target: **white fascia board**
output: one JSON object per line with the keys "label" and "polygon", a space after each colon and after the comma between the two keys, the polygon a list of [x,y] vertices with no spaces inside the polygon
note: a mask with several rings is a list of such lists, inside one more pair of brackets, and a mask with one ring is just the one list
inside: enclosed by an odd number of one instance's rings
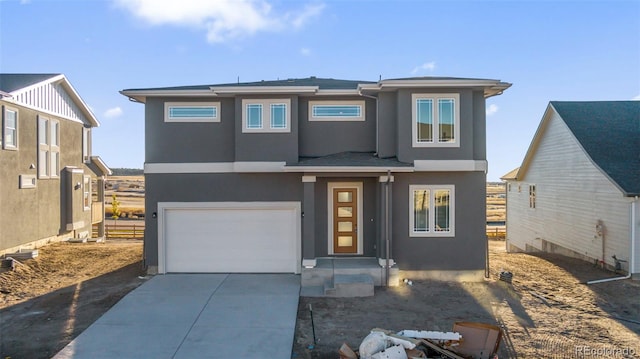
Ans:
{"label": "white fascia board", "polygon": [[314,94],[319,95],[336,96],[340,96],[351,95],[358,96],[360,95],[359,90],[355,89],[320,89]]}
{"label": "white fascia board", "polygon": [[62,81],[62,85],[71,95],[72,100],[76,103],[89,121],[92,127],[98,127],[101,125],[97,119],[88,105],[87,105],[64,75],[61,75],[61,79],[52,82]]}
{"label": "white fascia board", "polygon": [[481,87],[496,86],[502,83],[498,80],[468,79],[409,79],[405,80],[382,80],[380,83],[380,87],[420,87],[424,86],[435,87]]}
{"label": "white fascia board", "polygon": [[215,94],[272,94],[295,93],[314,93],[318,91],[318,86],[234,86],[232,87],[210,87],[210,90]]}
{"label": "white fascia board", "polygon": [[169,174],[202,173],[267,173],[282,172],[286,162],[246,161],[240,161],[236,162],[219,162],[197,163],[144,163],[144,174]]}
{"label": "white fascia board", "polygon": [[207,97],[218,96],[214,93],[212,91],[207,89],[208,90],[125,90],[119,91],[121,94],[132,99],[134,99],[138,102],[145,103],[147,97],[161,97],[159,96],[168,97]]}
{"label": "white fascia board", "polygon": [[112,171],[111,170],[102,159],[98,156],[90,156],[90,160],[94,163],[95,163],[98,168],[106,175],[112,175]]}
{"label": "white fascia board", "polygon": [[284,172],[299,172],[332,173],[340,172],[341,173],[387,173],[388,171],[396,173],[401,172],[414,172],[414,167],[385,167],[363,166],[288,166],[284,168]]}
{"label": "white fascia board", "polygon": [[233,172],[239,173],[243,173],[278,172],[282,172],[287,162],[278,162],[248,161],[238,161],[233,163]]}
{"label": "white fascia board", "polygon": [[145,163],[144,168],[144,174],[163,174],[186,173],[233,173],[233,162],[222,162],[220,163]]}
{"label": "white fascia board", "polygon": [[487,171],[488,165],[487,160],[415,160],[414,163],[415,171],[426,172],[442,172],[451,171],[455,172],[460,171]]}

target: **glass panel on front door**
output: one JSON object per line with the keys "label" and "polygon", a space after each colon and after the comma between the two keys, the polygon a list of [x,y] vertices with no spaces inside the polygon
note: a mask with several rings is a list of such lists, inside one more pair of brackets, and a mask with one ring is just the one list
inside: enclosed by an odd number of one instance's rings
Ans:
{"label": "glass panel on front door", "polygon": [[334,253],[339,254],[354,254],[358,253],[357,244],[358,240],[357,227],[358,223],[357,202],[357,188],[333,188],[333,241]]}

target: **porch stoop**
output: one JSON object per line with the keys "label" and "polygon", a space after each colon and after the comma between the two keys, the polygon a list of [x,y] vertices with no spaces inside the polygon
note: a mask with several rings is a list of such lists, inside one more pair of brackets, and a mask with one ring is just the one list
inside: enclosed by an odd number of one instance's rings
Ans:
{"label": "porch stoop", "polygon": [[[377,258],[348,257],[350,258],[317,258],[315,268],[302,268],[301,279],[301,296],[314,297],[361,297],[374,295],[374,286],[381,286],[386,285],[385,274],[385,268],[381,267]],[[392,286],[397,286],[399,281],[398,267],[390,267],[389,271],[390,279],[388,283]]]}

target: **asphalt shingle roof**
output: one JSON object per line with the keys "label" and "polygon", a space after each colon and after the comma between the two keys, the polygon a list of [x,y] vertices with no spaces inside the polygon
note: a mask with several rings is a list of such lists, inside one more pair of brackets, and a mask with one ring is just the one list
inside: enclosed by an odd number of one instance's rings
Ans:
{"label": "asphalt shingle roof", "polygon": [[342,152],[340,153],[319,157],[300,157],[298,163],[287,165],[292,167],[301,166],[321,167],[324,166],[347,166],[370,167],[411,167],[413,164],[406,163],[398,161],[395,157],[391,158],[379,158],[372,152]]}
{"label": "asphalt shingle roof", "polygon": [[[213,87],[256,87],[279,86],[318,86],[319,89],[332,89],[336,90],[351,89],[357,89],[359,84],[372,83],[376,83],[371,81],[364,81],[346,80],[327,78],[309,77],[307,78],[289,79],[265,81],[245,82],[201,85],[152,88],[146,88],[143,90],[207,90]],[[141,90],[139,89],[129,89],[123,91]]]}
{"label": "asphalt shingle roof", "polygon": [[29,86],[46,80],[52,77],[58,76],[60,74],[8,74],[0,74],[0,91],[9,93]]}
{"label": "asphalt shingle roof", "polygon": [[640,195],[640,101],[608,101],[586,102],[567,102],[551,101],[552,105],[564,121],[589,156],[623,191],[628,196],[635,196]]}

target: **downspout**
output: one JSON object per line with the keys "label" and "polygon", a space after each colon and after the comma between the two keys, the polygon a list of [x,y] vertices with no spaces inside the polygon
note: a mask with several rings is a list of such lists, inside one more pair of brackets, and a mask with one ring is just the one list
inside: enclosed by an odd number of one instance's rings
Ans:
{"label": "downspout", "polygon": [[631,242],[631,252],[630,257],[628,274],[626,276],[620,277],[607,278],[598,280],[594,280],[586,282],[587,285],[612,281],[627,279],[631,278],[633,271],[635,267],[635,244],[637,235],[636,230],[635,220],[636,214],[636,207],[638,203],[638,196],[635,196],[635,199],[631,203],[631,216],[630,220],[631,232],[630,238]]}
{"label": "downspout", "polygon": [[385,186],[385,246],[386,244],[385,255],[386,259],[385,272],[386,287],[389,287],[390,259],[390,238],[389,215],[389,194],[390,174],[390,170],[387,170],[387,176]]}

